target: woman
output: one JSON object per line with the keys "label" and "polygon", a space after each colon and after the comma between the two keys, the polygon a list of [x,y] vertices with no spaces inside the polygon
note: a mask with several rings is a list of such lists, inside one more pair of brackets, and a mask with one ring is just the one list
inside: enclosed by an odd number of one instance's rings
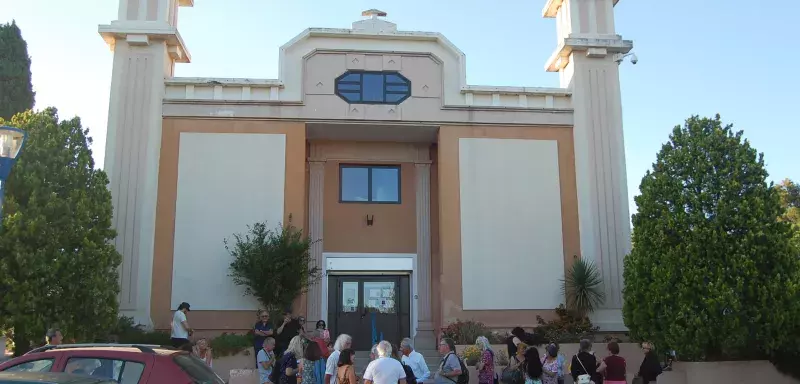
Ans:
{"label": "woman", "polygon": [[319,345],[313,342],[307,345],[300,367],[301,375],[301,384],[322,384],[324,379],[325,371],[325,363]]}
{"label": "woman", "polygon": [[197,341],[192,349],[192,355],[193,355],[203,361],[208,367],[212,368],[212,351],[208,344],[207,339],[202,338]]}
{"label": "woman", "polygon": [[523,384],[525,380],[524,375],[522,371],[522,367],[525,360],[525,356],[524,353],[528,346],[524,343],[517,343],[516,355],[510,357],[508,366],[503,370],[501,380],[504,384]]}
{"label": "woman", "polygon": [[595,380],[597,376],[597,361],[595,355],[591,352],[592,342],[586,339],[580,341],[579,352],[573,356],[570,369],[572,378],[575,383],[581,383],[584,381],[578,381],[580,376],[588,375],[591,380]]}
{"label": "woman", "polygon": [[642,384],[656,383],[657,377],[662,373],[662,369],[654,350],[652,343],[644,342],[642,345],[642,349],[645,355],[645,356],[642,362],[637,376],[642,378]]}
{"label": "woman", "polygon": [[558,348],[553,344],[549,344],[545,349],[546,353],[542,360],[542,365],[543,371],[542,380],[543,384],[559,384],[558,378],[560,369],[559,370]]}
{"label": "woman", "polygon": [[624,358],[619,355],[620,350],[617,342],[612,341],[607,344],[607,349],[611,355],[602,359],[602,363],[598,369],[599,372],[603,373],[605,378],[604,383],[609,384],[627,384],[626,375],[626,362]]}
{"label": "woman", "polygon": [[278,384],[297,384],[297,377],[299,370],[299,366],[298,359],[303,356],[303,338],[300,336],[294,336],[290,341],[289,345],[284,353],[280,364],[281,370]]}
{"label": "woman", "polygon": [[538,350],[536,347],[528,347],[524,352],[524,358],[523,369],[525,376],[525,384],[542,384],[543,369]]}
{"label": "woman", "polygon": [[494,353],[487,338],[483,336],[481,336],[476,339],[476,346],[481,352],[481,356],[480,361],[475,365],[478,372],[478,384],[493,384],[495,376],[494,369]]}
{"label": "woman", "polygon": [[347,348],[341,351],[337,365],[337,370],[336,374],[337,384],[356,384],[358,380],[355,374],[354,366],[355,356],[355,350]]}
{"label": "woman", "polygon": [[326,343],[330,342],[330,333],[328,329],[326,329],[326,324],[324,320],[319,320],[316,324],[316,330],[318,330],[320,334],[320,336],[325,342]]}

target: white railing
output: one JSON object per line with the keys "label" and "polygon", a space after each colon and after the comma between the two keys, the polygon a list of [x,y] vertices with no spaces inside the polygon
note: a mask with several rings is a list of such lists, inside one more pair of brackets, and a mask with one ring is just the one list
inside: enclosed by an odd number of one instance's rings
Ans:
{"label": "white railing", "polygon": [[284,87],[282,81],[267,79],[240,79],[218,78],[171,78],[165,80],[165,99],[176,100],[209,100],[232,101],[280,101],[280,89]]}
{"label": "white railing", "polygon": [[571,108],[571,91],[567,89],[559,88],[523,87],[503,87],[481,86],[467,86],[462,88],[461,92],[465,97],[465,104],[468,106],[483,107],[528,108],[563,109],[567,109]]}

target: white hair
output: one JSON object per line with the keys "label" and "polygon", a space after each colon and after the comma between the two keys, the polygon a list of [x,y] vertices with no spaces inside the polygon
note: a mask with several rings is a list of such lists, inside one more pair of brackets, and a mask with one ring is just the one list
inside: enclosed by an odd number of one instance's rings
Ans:
{"label": "white hair", "polygon": [[378,354],[377,350],[378,344],[376,344],[371,347],[371,353],[372,355],[376,355]]}
{"label": "white hair", "polygon": [[392,348],[391,344],[387,341],[383,341],[379,342],[376,347],[378,357],[391,357],[392,352]]}
{"label": "white hair", "polygon": [[352,337],[346,334],[342,334],[337,337],[337,338],[334,344],[334,350],[338,351],[342,351],[344,348],[344,344],[352,342]]}
{"label": "white hair", "polygon": [[400,346],[400,348],[407,348],[411,350],[413,350],[414,349],[412,340],[409,338],[405,338],[401,341]]}
{"label": "white hair", "polygon": [[483,351],[492,351],[491,345],[488,339],[484,336],[478,336],[476,340],[476,346]]}

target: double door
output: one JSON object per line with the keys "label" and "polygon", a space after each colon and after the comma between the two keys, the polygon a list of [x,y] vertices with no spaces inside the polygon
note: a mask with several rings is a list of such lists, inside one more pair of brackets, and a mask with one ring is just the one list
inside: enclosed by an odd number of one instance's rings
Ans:
{"label": "double door", "polygon": [[410,336],[410,281],[408,275],[329,275],[328,304],[328,319],[332,319],[331,329],[333,335],[348,334],[353,337],[353,349],[367,352],[376,341],[385,340],[397,345],[404,338]]}

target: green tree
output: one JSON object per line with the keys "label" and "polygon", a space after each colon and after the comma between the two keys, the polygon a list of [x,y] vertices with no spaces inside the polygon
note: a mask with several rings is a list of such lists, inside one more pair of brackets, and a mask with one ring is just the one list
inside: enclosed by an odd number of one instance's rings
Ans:
{"label": "green tree", "polygon": [[302,231],[291,225],[291,217],[288,225],[280,225],[274,230],[268,228],[266,223],[257,223],[249,227],[246,235],[234,234],[232,244],[225,240],[225,248],[233,258],[228,271],[235,284],[244,287],[244,294],[255,296],[265,308],[272,311],[288,308],[297,296],[305,292],[310,285],[316,283],[320,276],[320,268],[312,263],[310,252],[312,240],[303,235]]}
{"label": "green tree", "polygon": [[15,116],[9,124],[24,129],[30,134],[25,149],[20,156],[8,181],[0,239],[0,326],[13,328],[16,355],[27,351],[31,343],[41,343],[48,327],[59,326],[67,339],[88,340],[103,336],[117,324],[119,286],[117,269],[122,257],[109,242],[117,235],[111,227],[112,205],[107,176],[102,170],[96,170],[89,145],[91,141],[78,118],[59,121],[56,109],[51,108],[40,112],[28,111]]}
{"label": "green tree", "polygon": [[784,179],[782,182],[774,186],[780,196],[780,200],[784,209],[784,213],[780,219],[786,222],[791,223],[794,231],[794,236],[795,244],[800,250],[800,186],[789,179]]}
{"label": "green tree", "polygon": [[778,220],[783,211],[777,191],[766,183],[767,175],[762,158],[738,132],[734,133],[731,125],[724,125],[718,115],[713,119],[694,116],[674,128],[668,143],[664,144],[651,171],[647,172],[640,185],[641,194],[634,199],[639,210],[633,217],[633,250],[624,263],[624,320],[634,338],[653,341],[659,348],[674,349],[685,360],[713,360],[764,356],[794,342],[792,333],[800,318],[800,303],[797,299],[800,286],[800,260],[792,254],[790,225]]}
{"label": "green tree", "polygon": [[0,118],[9,119],[16,114],[33,108],[35,94],[32,87],[30,69],[31,61],[28,55],[27,44],[23,38],[20,30],[14,20],[9,24],[0,24]]}

